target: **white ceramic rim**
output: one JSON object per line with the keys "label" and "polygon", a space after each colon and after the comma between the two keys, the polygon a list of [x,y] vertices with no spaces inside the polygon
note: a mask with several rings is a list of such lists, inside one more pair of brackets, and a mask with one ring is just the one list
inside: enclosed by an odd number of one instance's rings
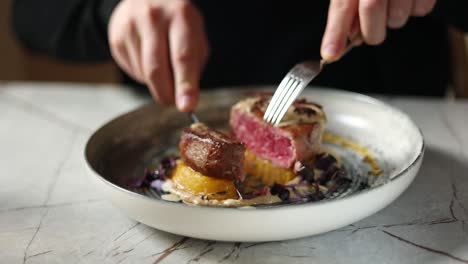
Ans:
{"label": "white ceramic rim", "polygon": [[[423,134],[418,125],[404,112],[386,103],[372,97],[358,93],[330,88],[320,88],[314,87],[310,89],[322,90],[326,92],[337,93],[341,96],[345,95],[350,96],[358,100],[377,105],[389,108],[407,117],[417,129],[422,140],[420,149],[417,156],[414,159],[406,168],[394,175],[390,175],[389,180],[383,183],[343,197],[327,200],[323,200],[315,202],[308,202],[296,204],[290,204],[278,205],[270,207],[257,207],[253,210],[279,210],[294,209],[300,207],[305,207],[318,206],[327,203],[332,203],[337,202],[366,193],[376,191],[380,188],[393,182],[405,175],[410,170],[422,159],[425,149],[425,142]],[[84,151],[86,165],[90,171],[106,184],[126,194],[132,195],[136,198],[148,199],[150,201],[166,205],[188,207],[192,207],[194,206],[183,203],[178,203],[156,199],[128,190],[109,181],[99,174],[90,164],[88,157],[88,151],[90,143],[95,135],[102,129],[111,123],[115,122],[122,116],[133,112],[145,106],[140,107],[120,115],[101,126],[88,138]],[[240,210],[234,207],[197,206],[201,210],[236,210],[240,212],[245,211],[251,211],[246,209]]]}

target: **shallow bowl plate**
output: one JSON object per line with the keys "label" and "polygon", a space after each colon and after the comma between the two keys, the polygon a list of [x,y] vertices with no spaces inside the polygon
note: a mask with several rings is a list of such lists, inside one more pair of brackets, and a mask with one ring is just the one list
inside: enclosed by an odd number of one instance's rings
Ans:
{"label": "shallow bowl plate", "polygon": [[[178,112],[174,109],[164,109],[154,104],[147,105],[119,117],[106,124],[95,132],[87,143],[85,154],[90,173],[102,192],[131,218],[158,229],[185,236],[211,240],[249,242],[285,240],[323,233],[351,224],[377,212],[395,200],[412,182],[421,164],[424,150],[424,139],[419,129],[406,114],[384,103],[366,96],[348,92],[326,89],[312,88],[304,90],[303,97],[323,105],[328,118],[327,131],[349,139],[370,150],[375,157],[383,171],[379,176],[370,176],[363,173],[354,175],[369,184],[364,188],[354,189],[341,195],[318,202],[314,202],[243,209],[237,208],[220,208],[188,205],[165,201],[144,193],[137,192],[128,187],[130,183],[142,175],[144,167],[155,157],[172,147],[176,146],[181,129],[190,124],[186,115]],[[197,111],[198,117],[204,122],[216,127],[226,126],[229,116],[229,109],[237,101],[249,95],[253,90],[227,89],[204,93]]]}

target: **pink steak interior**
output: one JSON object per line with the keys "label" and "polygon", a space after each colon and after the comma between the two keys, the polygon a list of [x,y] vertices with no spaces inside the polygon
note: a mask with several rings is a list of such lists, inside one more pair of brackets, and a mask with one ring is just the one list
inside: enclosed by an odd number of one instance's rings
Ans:
{"label": "pink steak interior", "polygon": [[248,149],[257,155],[265,159],[272,161],[276,165],[287,168],[291,166],[295,159],[295,154],[291,140],[279,129],[274,128],[253,116],[243,113],[235,112],[231,117],[231,127],[236,137],[242,142],[247,145]]}

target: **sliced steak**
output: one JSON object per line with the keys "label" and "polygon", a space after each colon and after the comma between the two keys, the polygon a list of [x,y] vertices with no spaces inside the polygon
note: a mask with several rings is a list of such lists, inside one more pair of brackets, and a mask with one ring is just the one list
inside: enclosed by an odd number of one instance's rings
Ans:
{"label": "sliced steak", "polygon": [[263,120],[264,112],[270,99],[268,95],[249,98],[241,101],[231,108],[230,125],[235,136],[246,145],[248,149],[262,158],[269,160],[274,164],[280,167],[287,168],[291,168],[296,160],[306,160],[311,158],[321,150],[321,140],[326,120],[325,115],[320,105],[302,100],[298,100],[289,108],[287,113],[280,124],[276,128]]}
{"label": "sliced steak", "polygon": [[244,176],[244,156],[245,148],[243,144],[234,138],[220,132],[212,129],[201,123],[196,123],[183,131],[179,145],[180,154],[184,162],[194,170],[207,176],[228,179],[236,179],[243,180]]}

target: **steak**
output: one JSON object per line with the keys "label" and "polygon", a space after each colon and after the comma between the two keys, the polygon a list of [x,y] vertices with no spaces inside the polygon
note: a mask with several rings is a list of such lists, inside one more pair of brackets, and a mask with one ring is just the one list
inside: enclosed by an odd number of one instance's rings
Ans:
{"label": "steak", "polygon": [[183,131],[179,145],[181,157],[186,164],[196,171],[206,176],[234,180],[244,180],[244,160],[245,146],[234,138],[208,127],[202,123],[195,123]]}
{"label": "steak", "polygon": [[296,100],[288,110],[281,123],[275,127],[263,120],[264,113],[271,97],[269,96],[259,96],[248,98],[239,102],[231,108],[230,125],[235,137],[245,144],[249,150],[264,159],[270,160],[275,165],[284,168],[291,168],[296,161],[301,161],[313,158],[318,153],[321,151],[321,140],[326,120],[325,115],[320,105],[302,100]]}

